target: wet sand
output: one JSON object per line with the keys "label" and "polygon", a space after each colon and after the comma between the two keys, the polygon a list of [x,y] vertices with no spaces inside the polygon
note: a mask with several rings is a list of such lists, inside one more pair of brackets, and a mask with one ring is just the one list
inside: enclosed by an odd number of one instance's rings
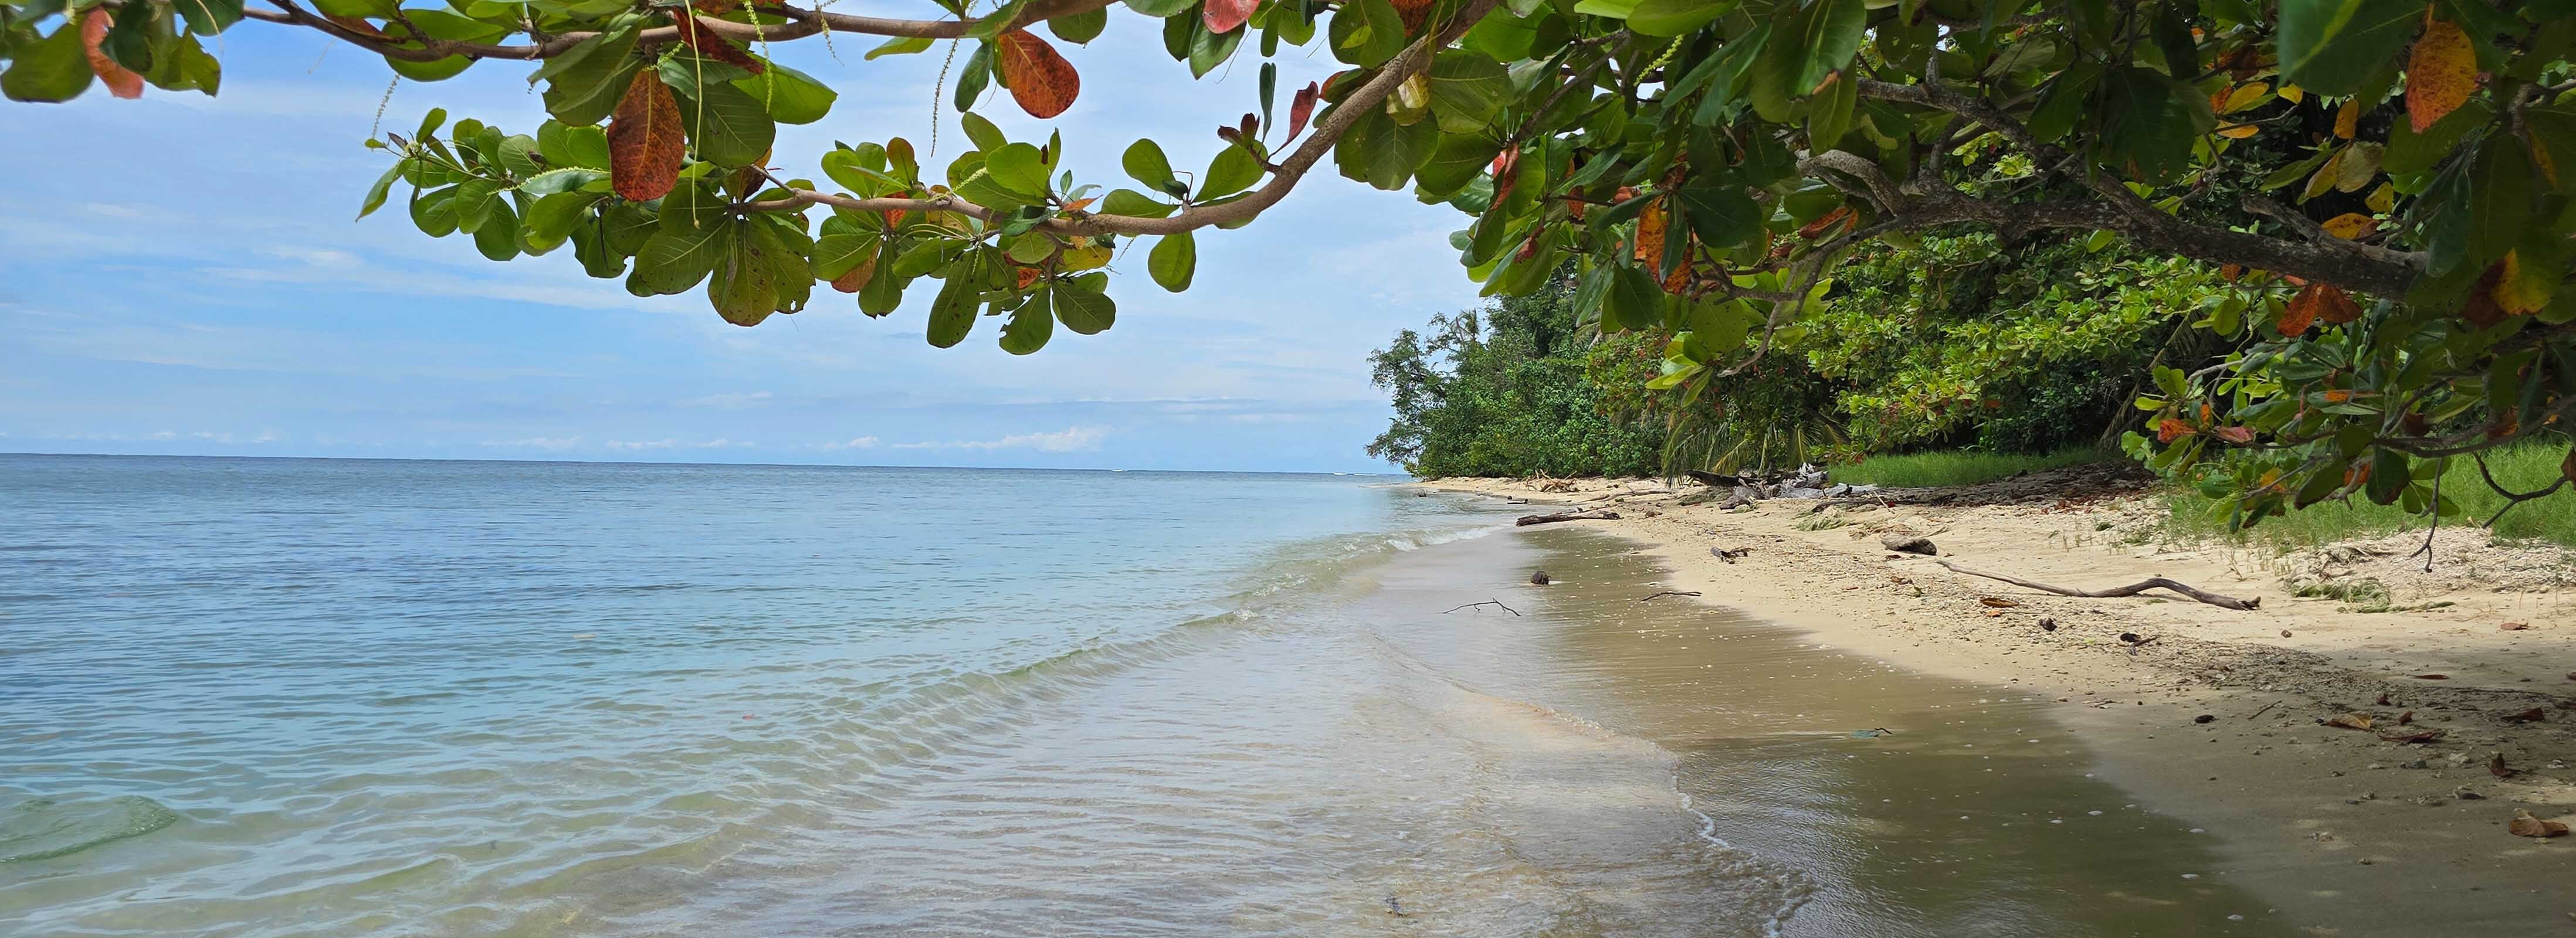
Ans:
{"label": "wet sand", "polygon": [[[2238,887],[2213,838],[2178,819],[2157,813],[2104,777],[2083,733],[2051,716],[2052,703],[2023,691],[1909,671],[1682,597],[1638,599],[1666,587],[1659,567],[1615,538],[1562,528],[1517,532],[1429,551],[1388,569],[1384,591],[1370,601],[1387,607],[1389,640],[1436,671],[1469,686],[1485,686],[1672,753],[1675,789],[1706,821],[1707,835],[1746,853],[1750,865],[1791,884],[1799,903],[1779,931],[1791,936],[2011,935],[2276,935],[2297,933],[2264,900]],[[1435,610],[1491,596],[1524,614],[1486,607],[1442,613]],[[1546,569],[1555,583],[1540,588],[1523,583],[1533,569]],[[1452,620],[1472,616],[1476,627],[1461,634]]]}

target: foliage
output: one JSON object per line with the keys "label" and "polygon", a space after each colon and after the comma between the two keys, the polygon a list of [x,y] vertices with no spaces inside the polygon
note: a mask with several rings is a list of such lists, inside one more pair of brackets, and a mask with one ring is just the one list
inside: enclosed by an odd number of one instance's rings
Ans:
{"label": "foliage", "polygon": [[1062,113],[1081,90],[1077,71],[1034,28],[1075,43],[1099,34],[1112,0],[1003,0],[986,15],[894,20],[741,0],[568,0],[404,6],[397,0],[329,0],[246,10],[239,0],[7,0],[0,7],[0,92],[19,101],[65,101],[92,87],[216,91],[221,72],[200,41],[247,19],[319,31],[382,55],[400,76],[435,82],[486,59],[528,61],[551,118],[524,134],[433,113],[414,134],[369,141],[395,160],[361,205],[377,209],[397,182],[424,233],[467,236],[496,261],[570,246],[584,269],[642,295],[703,289],[718,314],[744,326],[805,307],[827,282],[872,316],[891,315],[922,277],[940,281],[923,311],[928,342],[952,347],[993,316],[1005,350],[1035,352],[1059,325],[1087,334],[1113,325],[1107,266],[1125,238],[1158,238],[1144,266],[1166,290],[1190,285],[1197,229],[1248,224],[1327,159],[1343,177],[1457,207],[1473,218],[1456,239],[1466,271],[1496,297],[1551,291],[1570,262],[1578,321],[1663,346],[1652,389],[1677,389],[1684,404],[1746,377],[1827,312],[1837,264],[1870,241],[1992,230],[2001,246],[2058,236],[2222,265],[2233,289],[2191,322],[2226,359],[2162,364],[2140,406],[2158,430],[2126,445],[2168,473],[2237,451],[2200,478],[2232,500],[2235,525],[2341,495],[2438,512],[2428,460],[2474,453],[2560,427],[2576,408],[2576,292],[2558,289],[2570,272],[2576,156],[2576,3],[2466,0],[1334,0],[1122,0],[1127,9],[1163,20],[1167,51],[1199,78],[1238,58],[1327,54],[1350,68],[1290,95],[1286,131],[1276,126],[1276,71],[1262,63],[1257,112],[1219,124],[1216,156],[1184,185],[1160,143],[1137,141],[1121,162],[1137,189],[1077,184],[1056,141],[1011,141],[981,117],[963,118],[973,149],[934,171],[901,138],[837,147],[786,178],[768,168],[776,124],[822,120],[835,92],[748,49],[835,32],[892,36],[871,55],[922,53],[943,37],[973,45],[951,82],[961,111],[997,86],[1041,119]]}
{"label": "foliage", "polygon": [[1653,470],[1658,438],[1652,427],[1613,418],[1604,411],[1602,387],[1586,379],[1586,349],[1575,342],[1575,320],[1562,291],[1503,299],[1484,308],[1434,317],[1427,335],[1404,329],[1389,347],[1371,355],[1373,382],[1390,392],[1396,412],[1390,427],[1367,448],[1371,455],[1400,462],[1416,476],[1641,475]]}
{"label": "foliage", "polygon": [[2098,449],[2077,447],[2040,454],[2001,453],[1984,451],[1950,450],[1908,454],[1872,456],[1854,463],[1830,467],[1829,476],[1833,482],[1901,487],[1933,487],[1968,485],[2005,478],[2018,474],[2100,462],[2117,456]]}
{"label": "foliage", "polygon": [[1864,247],[1840,269],[1834,293],[1800,329],[1777,342],[1837,384],[1835,405],[1872,451],[1949,442],[1970,431],[1980,448],[2025,453],[2096,444],[2109,421],[2135,419],[2129,407],[2145,369],[2177,334],[2176,326],[2225,287],[2214,271],[2192,262],[2115,247],[2096,253],[2065,239],[1998,247],[1989,232],[1923,238],[1918,245]]}
{"label": "foliage", "polygon": [[[2498,537],[2518,539],[2538,539],[2576,547],[2576,490],[2566,490],[2505,510],[2508,501],[2486,485],[2473,459],[2451,458],[2441,478],[2443,497],[2457,501],[2461,516],[2440,521],[2445,526],[2479,523],[2504,511],[2493,527]],[[2258,528],[2234,536],[2286,551],[2425,528],[2429,521],[2422,514],[2370,503],[2366,498],[2319,504],[2268,522]],[[2541,488],[2559,476],[2565,440],[2527,440],[2486,453],[2490,471],[2505,487],[2519,491]],[[2229,536],[2226,520],[2233,504],[2206,495],[2188,486],[2178,486],[2166,499],[2169,514],[2166,531],[2187,538]]]}

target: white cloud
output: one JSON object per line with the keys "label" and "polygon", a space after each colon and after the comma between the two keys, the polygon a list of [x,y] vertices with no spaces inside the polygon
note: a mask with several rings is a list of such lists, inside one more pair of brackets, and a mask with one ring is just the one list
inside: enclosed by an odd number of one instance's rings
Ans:
{"label": "white cloud", "polygon": [[876,447],[880,442],[878,437],[870,435],[858,437],[845,441],[826,442],[818,445],[818,449],[829,450],[854,449],[870,449]]}
{"label": "white cloud", "polygon": [[583,437],[578,435],[563,437],[532,437],[504,441],[486,440],[480,444],[487,447],[508,448],[530,448],[557,451],[569,449],[580,445],[583,441]]}
{"label": "white cloud", "polygon": [[752,392],[732,392],[715,394],[678,401],[680,406],[732,409],[747,407],[773,399],[772,392],[765,390]]}
{"label": "white cloud", "polygon": [[895,449],[962,449],[983,450],[1032,449],[1043,452],[1066,452],[1096,450],[1109,433],[1109,427],[1091,425],[1076,425],[1061,431],[1008,435],[999,439],[983,441],[921,442],[892,444]]}
{"label": "white cloud", "polygon": [[683,441],[677,438],[665,438],[656,440],[632,441],[608,441],[604,444],[607,449],[614,450],[634,451],[680,449],[708,449],[747,448],[757,445],[751,441],[737,441],[726,438],[719,438],[698,442]]}

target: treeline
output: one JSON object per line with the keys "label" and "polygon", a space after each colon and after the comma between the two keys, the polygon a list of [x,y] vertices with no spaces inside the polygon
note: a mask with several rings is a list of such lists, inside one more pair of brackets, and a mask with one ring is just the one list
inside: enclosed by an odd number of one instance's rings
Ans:
{"label": "treeline", "polygon": [[[1393,397],[1395,418],[1368,451],[1421,475],[1631,475],[1709,468],[1727,471],[1843,461],[1866,454],[1952,447],[2021,454],[2108,446],[2143,416],[2134,407],[2153,366],[2206,361],[2223,352],[2206,329],[2184,328],[2210,315],[2225,287],[2215,270],[2106,243],[2047,237],[2007,244],[1983,232],[1868,247],[1842,266],[1814,315],[1770,334],[1771,348],[1752,368],[1733,376],[1711,376],[1696,396],[1648,386],[1668,366],[1665,336],[1637,331],[1608,336],[1573,311],[1571,276],[1536,294],[1438,317],[1372,354],[1373,380]],[[1758,324],[1745,341],[1764,341]]]}

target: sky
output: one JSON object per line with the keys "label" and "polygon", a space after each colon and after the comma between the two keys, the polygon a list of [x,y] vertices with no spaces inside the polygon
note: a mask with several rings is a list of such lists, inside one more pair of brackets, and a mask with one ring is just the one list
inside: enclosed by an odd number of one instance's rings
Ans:
{"label": "sky", "polygon": [[[142,101],[113,100],[99,86],[66,105],[0,105],[0,453],[33,452],[1393,472],[1362,450],[1390,413],[1363,360],[1397,331],[1478,301],[1447,237],[1467,216],[1318,171],[1247,229],[1201,232],[1194,288],[1168,294],[1146,277],[1142,247],[1113,264],[1117,326],[1095,337],[1064,332],[1032,357],[1002,353],[993,320],[952,350],[925,344],[926,277],[893,317],[868,320],[849,297],[819,287],[808,310],[746,329],[721,322],[699,292],[635,299],[617,281],[588,279],[567,249],[503,264],[483,260],[464,235],[432,240],[409,225],[400,185],[386,210],[352,221],[365,190],[391,159],[361,144],[378,126],[408,134],[431,106],[529,134],[544,117],[524,63],[484,62],[445,82],[396,84],[381,59],[308,30],[247,21],[208,44],[224,65],[220,97],[148,89]],[[1109,31],[1085,47],[1058,43],[1083,75],[1079,100],[1054,121],[1035,121],[998,96],[977,107],[1018,141],[1061,130],[1077,181],[1128,187],[1117,157],[1138,136],[1160,140],[1179,170],[1203,166],[1221,145],[1213,128],[1258,106],[1254,49],[1197,83],[1161,49],[1159,22],[1113,6]],[[774,55],[842,91],[832,114],[814,125],[783,126],[772,162],[784,177],[823,178],[815,162],[832,143],[905,137],[927,150],[945,44],[926,54],[862,60],[877,37],[845,35],[773,46]],[[1279,96],[1335,69],[1328,57],[1283,49]],[[952,111],[941,105],[936,168],[966,146]],[[868,14],[903,15],[905,7],[872,2]]]}

